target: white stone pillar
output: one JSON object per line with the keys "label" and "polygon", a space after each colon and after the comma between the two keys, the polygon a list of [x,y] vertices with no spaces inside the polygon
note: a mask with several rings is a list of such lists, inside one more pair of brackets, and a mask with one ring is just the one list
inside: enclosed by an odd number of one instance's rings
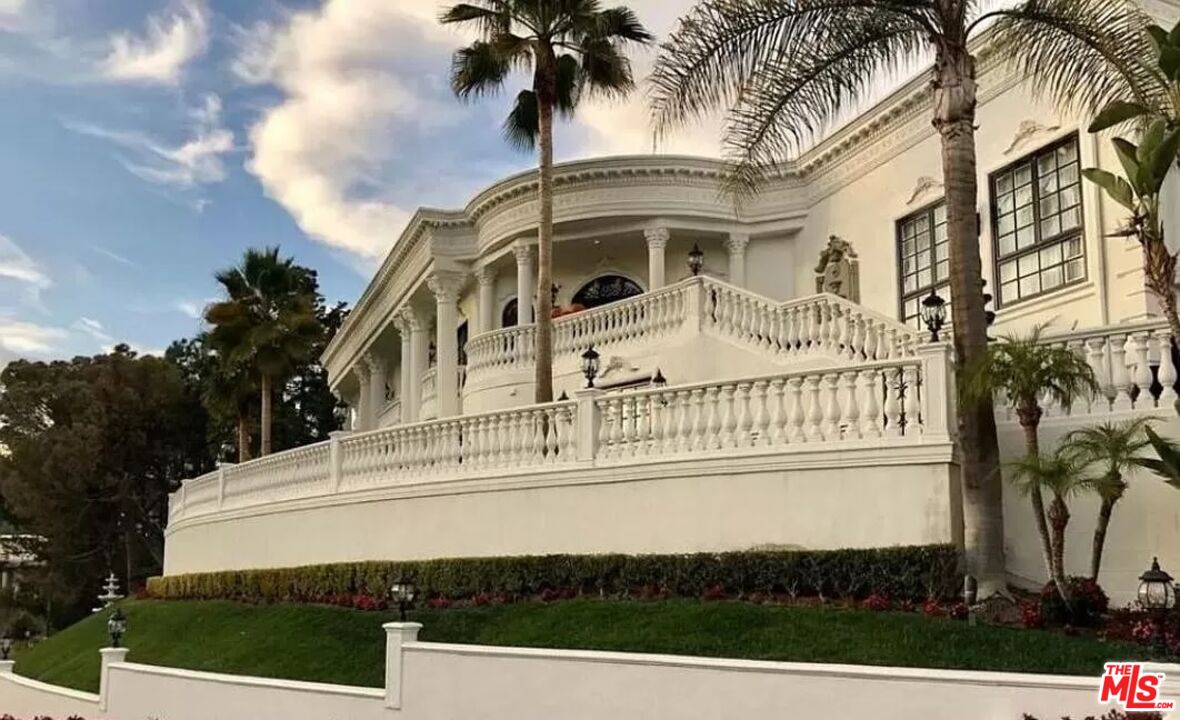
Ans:
{"label": "white stone pillar", "polygon": [[648,251],[649,273],[649,291],[655,291],[665,286],[666,268],[665,251],[670,235],[668,228],[647,229],[644,233]]}
{"label": "white stone pillar", "polygon": [[750,238],[749,234],[737,233],[731,233],[728,237],[725,244],[728,252],[729,266],[728,272],[729,276],[729,282],[733,285],[744,288],[746,281],[746,251]]}
{"label": "white stone pillar", "polygon": [[366,390],[369,400],[370,416],[370,426],[366,429],[375,429],[379,427],[380,421],[380,415],[386,404],[386,396],[385,389],[387,366],[385,359],[373,352],[368,352],[363,360],[368,366],[370,374],[369,386]]}
{"label": "white stone pillar", "polygon": [[530,324],[534,322],[533,310],[535,277],[536,272],[533,260],[533,251],[531,245],[523,242],[518,242],[514,249],[517,265],[517,299],[518,303],[517,318],[518,325]]}
{"label": "white stone pillar", "polygon": [[128,652],[128,648],[113,648],[109,647],[100,649],[101,661],[100,671],[99,710],[105,714],[108,709],[110,690],[110,682],[109,677],[111,665],[125,662]]}
{"label": "white stone pillar", "polygon": [[484,267],[476,270],[475,275],[478,286],[478,322],[477,333],[485,333],[495,329],[495,282],[497,274],[495,270],[489,267]]}
{"label": "white stone pillar", "polygon": [[357,410],[359,431],[363,432],[373,429],[373,421],[374,413],[370,394],[371,370],[365,358],[361,356],[354,365],[354,371],[357,375],[359,388]]}
{"label": "white stone pillar", "polygon": [[411,308],[403,308],[401,317],[409,332],[409,359],[406,364],[405,385],[407,390],[402,402],[402,413],[404,422],[414,422],[419,418],[421,399],[421,381],[428,367],[429,357],[429,340],[425,325]]}
{"label": "white stone pillar", "polygon": [[458,414],[458,343],[457,339],[458,319],[457,301],[465,280],[464,273],[449,271],[436,271],[428,280],[428,286],[435,295],[436,303],[437,396],[438,418],[452,417]]}
{"label": "white stone pillar", "polygon": [[410,382],[412,373],[411,368],[411,331],[410,324],[400,312],[392,320],[400,339],[400,368],[398,396],[400,401],[401,414],[400,421],[404,423],[409,421],[408,411],[409,399],[411,395]]}
{"label": "white stone pillar", "polygon": [[409,622],[393,622],[382,625],[386,632],[385,706],[390,709],[400,709],[402,705],[403,693],[403,674],[405,646],[416,642],[419,631],[422,627],[421,623]]}
{"label": "white stone pillar", "polygon": [[0,660],[0,675],[10,675],[14,674],[15,660]]}

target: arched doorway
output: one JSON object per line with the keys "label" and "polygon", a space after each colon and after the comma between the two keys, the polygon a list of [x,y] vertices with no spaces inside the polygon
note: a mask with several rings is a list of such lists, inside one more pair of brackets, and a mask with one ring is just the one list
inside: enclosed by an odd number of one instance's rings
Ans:
{"label": "arched doorway", "polygon": [[604,275],[596,278],[583,285],[572,298],[573,304],[589,309],[632,297],[643,293],[642,288],[635,282],[625,277],[618,275]]}
{"label": "arched doorway", "polygon": [[501,314],[501,328],[515,327],[518,323],[518,300],[513,297],[504,307]]}

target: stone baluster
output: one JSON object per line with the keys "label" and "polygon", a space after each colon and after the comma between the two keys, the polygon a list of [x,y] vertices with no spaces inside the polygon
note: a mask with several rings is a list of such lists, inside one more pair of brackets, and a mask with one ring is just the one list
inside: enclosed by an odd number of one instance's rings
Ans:
{"label": "stone baluster", "polygon": [[817,442],[823,440],[822,425],[824,415],[821,397],[821,386],[822,376],[814,374],[806,377],[808,399],[807,406],[806,422],[804,432],[808,441]]}
{"label": "stone baluster", "polygon": [[905,389],[905,399],[904,403],[905,423],[904,431],[906,436],[917,436],[921,431],[923,418],[921,418],[919,370],[917,366],[907,365],[902,372],[902,377]]}
{"label": "stone baluster", "polygon": [[1157,378],[1162,387],[1158,403],[1159,407],[1171,407],[1178,397],[1174,387],[1177,381],[1177,372],[1172,353],[1173,342],[1170,330],[1163,329],[1156,332],[1159,360]]}
{"label": "stone baluster", "polygon": [[750,399],[751,409],[750,415],[753,440],[751,444],[759,446],[770,446],[770,415],[768,405],[768,395],[770,388],[769,382],[765,380],[760,380],[752,383]]}
{"label": "stone baluster", "polygon": [[858,373],[854,371],[848,371],[841,374],[844,393],[844,400],[841,410],[840,425],[847,439],[856,439],[860,437],[860,410],[858,402]]}
{"label": "stone baluster", "polygon": [[1134,405],[1138,408],[1149,408],[1154,407],[1154,399],[1151,393],[1151,387],[1153,379],[1149,361],[1149,346],[1148,342],[1149,336],[1147,332],[1140,332],[1133,335],[1132,339],[1135,365],[1132,378],[1136,391]]}
{"label": "stone baluster", "polygon": [[804,380],[800,377],[791,377],[787,381],[790,400],[788,441],[793,442],[804,442],[807,438],[803,427],[806,419],[802,386]]}
{"label": "stone baluster", "polygon": [[1126,346],[1127,340],[1126,336],[1112,336],[1110,340],[1111,376],[1114,393],[1114,400],[1112,404],[1112,410],[1116,412],[1132,410],[1133,405],[1129,392],[1130,382],[1126,359]]}
{"label": "stone baluster", "polygon": [[736,414],[735,447],[749,447],[751,443],[751,431],[754,426],[754,402],[753,391],[754,387],[752,383],[745,382],[736,385]]}
{"label": "stone baluster", "polygon": [[736,424],[736,418],[734,412],[734,403],[735,387],[731,385],[725,385],[720,390],[722,405],[721,409],[720,446],[724,448],[730,448],[734,446]]}
{"label": "stone baluster", "polygon": [[841,412],[839,404],[839,376],[836,372],[822,375],[822,393],[824,404],[821,432],[825,440],[831,441],[840,439],[840,432],[839,423]]}
{"label": "stone baluster", "polygon": [[787,421],[786,409],[784,404],[785,380],[778,377],[770,382],[768,400],[770,409],[769,430],[769,440],[771,445],[778,445],[787,441],[786,425]]}
{"label": "stone baluster", "polygon": [[901,415],[901,407],[898,396],[900,391],[900,369],[888,368],[883,371],[885,394],[884,412],[885,416],[885,435],[889,437],[901,437],[900,421]]}
{"label": "stone baluster", "polygon": [[691,401],[693,410],[690,424],[688,426],[688,442],[687,451],[700,451],[708,449],[707,437],[708,419],[708,411],[705,406],[705,390],[700,388],[691,390]]}
{"label": "stone baluster", "polygon": [[1090,413],[1106,412],[1109,408],[1109,397],[1113,395],[1113,390],[1108,369],[1106,354],[1107,343],[1105,337],[1088,338],[1085,342],[1087,353],[1087,361],[1094,373],[1099,389],[1090,399]]}
{"label": "stone baluster", "polygon": [[879,400],[881,372],[876,369],[867,369],[860,372],[863,386],[863,392],[862,435],[869,438],[881,436],[881,425],[882,419]]}

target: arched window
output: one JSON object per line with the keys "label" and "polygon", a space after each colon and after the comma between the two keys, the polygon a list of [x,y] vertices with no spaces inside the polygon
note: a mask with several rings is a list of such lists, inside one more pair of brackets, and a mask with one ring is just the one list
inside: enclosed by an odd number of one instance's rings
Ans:
{"label": "arched window", "polygon": [[584,285],[573,297],[573,304],[582,306],[589,309],[642,294],[643,290],[637,283],[625,277],[617,275],[605,275],[596,278]]}
{"label": "arched window", "polygon": [[502,311],[501,324],[501,328],[515,327],[518,323],[518,300],[514,297],[505,305]]}

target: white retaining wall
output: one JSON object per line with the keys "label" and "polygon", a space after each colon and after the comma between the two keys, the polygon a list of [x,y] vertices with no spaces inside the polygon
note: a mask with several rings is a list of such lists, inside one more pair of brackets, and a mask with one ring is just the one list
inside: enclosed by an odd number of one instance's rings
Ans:
{"label": "white retaining wall", "polygon": [[[599,720],[605,716],[633,720],[806,717],[869,718],[880,720],[1018,720],[1026,711],[1045,720],[1068,714],[1076,718],[1105,711],[1096,701],[1099,678],[1066,676],[717,659],[663,655],[476,646],[416,642],[418,624],[388,623],[387,688],[356,688],[169,669],[124,662],[109,663],[101,697],[56,688],[9,674],[0,674],[0,710],[28,718],[36,714],[119,720],[391,720],[449,720],[472,718],[483,720]],[[1157,667],[1170,675],[1162,696],[1180,699],[1180,665]]]}

